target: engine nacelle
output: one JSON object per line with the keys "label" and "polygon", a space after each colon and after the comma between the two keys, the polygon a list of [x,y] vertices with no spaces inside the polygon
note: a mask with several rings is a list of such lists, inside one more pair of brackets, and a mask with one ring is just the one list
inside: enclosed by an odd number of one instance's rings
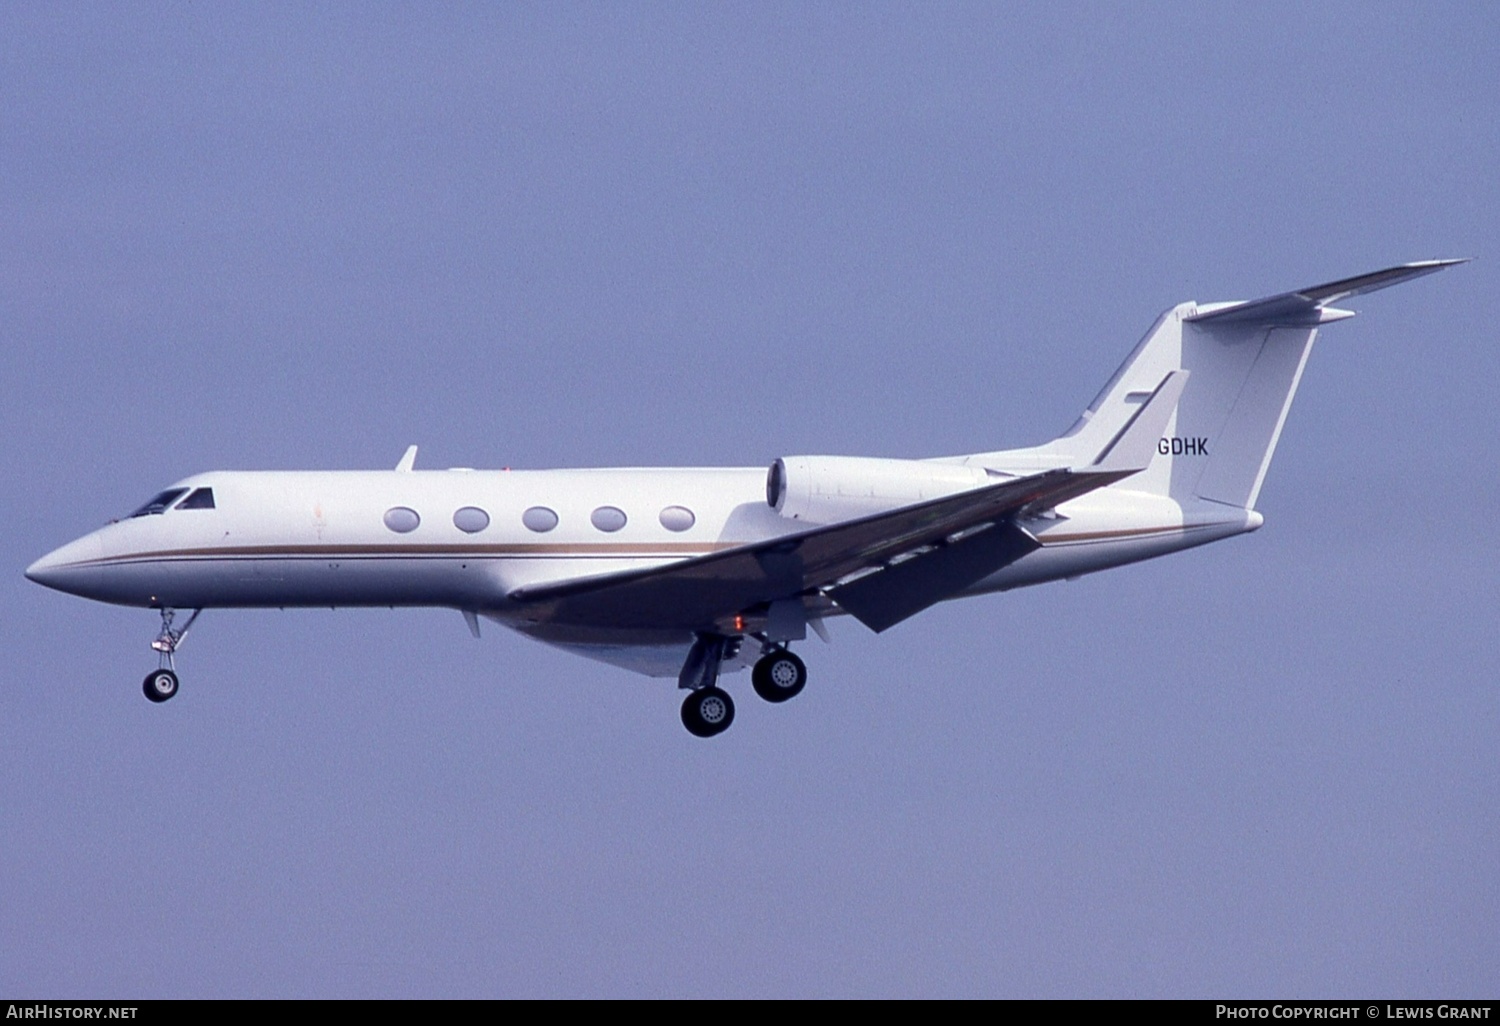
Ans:
{"label": "engine nacelle", "polygon": [[990,483],[992,479],[984,468],[916,460],[823,456],[795,456],[775,460],[767,475],[767,503],[784,517],[813,524],[830,524],[956,493]]}

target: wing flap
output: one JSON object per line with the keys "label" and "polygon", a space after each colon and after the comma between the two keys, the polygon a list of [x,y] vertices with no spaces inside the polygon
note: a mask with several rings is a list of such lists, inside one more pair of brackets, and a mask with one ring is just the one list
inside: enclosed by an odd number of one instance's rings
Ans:
{"label": "wing flap", "polygon": [[879,633],[953,595],[1040,547],[1032,535],[1008,520],[965,537],[828,590],[831,598],[868,628]]}

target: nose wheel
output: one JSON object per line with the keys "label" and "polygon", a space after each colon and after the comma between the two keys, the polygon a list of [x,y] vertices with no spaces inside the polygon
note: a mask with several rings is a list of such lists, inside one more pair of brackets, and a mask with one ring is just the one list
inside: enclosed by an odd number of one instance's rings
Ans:
{"label": "nose wheel", "polygon": [[179,685],[178,679],[174,671],[170,669],[160,669],[147,675],[143,683],[143,690],[146,698],[155,703],[161,703],[167,701],[177,693]]}
{"label": "nose wheel", "polygon": [[174,629],[175,610],[168,608],[161,608],[162,625],[160,632],[150,647],[159,653],[159,668],[146,676],[143,682],[143,691],[147,699],[155,703],[163,703],[175,696],[179,689],[179,681],[175,672],[174,655],[183,642],[189,630],[200,614],[201,608],[193,611],[181,629]]}

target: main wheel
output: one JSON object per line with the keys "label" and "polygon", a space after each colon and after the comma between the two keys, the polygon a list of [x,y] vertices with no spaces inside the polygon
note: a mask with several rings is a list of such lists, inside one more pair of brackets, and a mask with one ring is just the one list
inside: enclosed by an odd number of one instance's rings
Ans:
{"label": "main wheel", "polygon": [[696,736],[705,738],[715,736],[728,728],[734,719],[734,704],[728,693],[716,687],[708,687],[692,691],[684,700],[681,713],[682,721],[687,730]]}
{"label": "main wheel", "polygon": [[177,676],[171,669],[160,669],[147,675],[143,683],[143,690],[146,697],[153,702],[160,703],[167,701],[177,693],[179,684]]}
{"label": "main wheel", "polygon": [[766,701],[774,703],[783,702],[797,695],[804,688],[807,678],[807,670],[802,660],[788,649],[778,649],[762,657],[755,665],[752,671],[752,683],[757,694]]}

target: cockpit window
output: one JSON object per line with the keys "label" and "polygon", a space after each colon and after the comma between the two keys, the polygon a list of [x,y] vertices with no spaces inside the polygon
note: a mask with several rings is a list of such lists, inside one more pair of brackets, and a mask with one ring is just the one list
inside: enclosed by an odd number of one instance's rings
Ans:
{"label": "cockpit window", "polygon": [[173,502],[186,493],[189,489],[179,488],[164,491],[158,494],[145,504],[130,514],[128,518],[133,518],[163,513]]}
{"label": "cockpit window", "polygon": [[202,509],[215,509],[215,503],[212,488],[197,488],[185,499],[174,508],[179,510]]}

